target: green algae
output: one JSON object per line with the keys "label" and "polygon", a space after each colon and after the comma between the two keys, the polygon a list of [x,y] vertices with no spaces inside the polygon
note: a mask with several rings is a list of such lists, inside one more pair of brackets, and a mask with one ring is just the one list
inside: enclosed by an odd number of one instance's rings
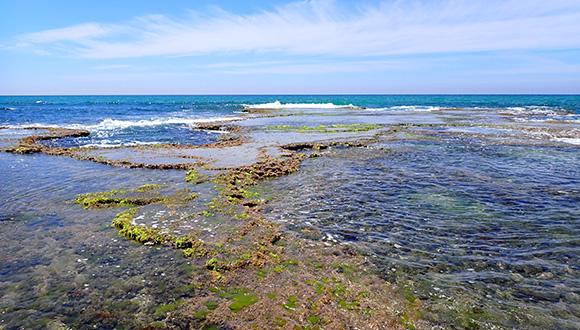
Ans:
{"label": "green algae", "polygon": [[272,299],[270,300],[275,300],[277,297],[277,293],[275,292],[271,292],[266,294],[267,298]]}
{"label": "green algae", "polygon": [[268,273],[267,270],[263,269],[259,269],[256,273],[256,276],[262,279],[266,277]]}
{"label": "green algae", "polygon": [[205,255],[206,251],[203,247],[203,243],[195,238],[187,236],[183,237],[177,237],[162,233],[160,230],[144,225],[137,225],[133,224],[133,220],[138,208],[130,208],[117,214],[112,221],[112,226],[118,229],[120,235],[140,243],[152,243],[156,245],[164,244],[183,251],[184,256],[189,257],[200,257]]}
{"label": "green algae", "polygon": [[279,327],[277,328],[281,328],[283,327],[287,324],[287,320],[279,316],[276,316],[273,321],[274,326]]}
{"label": "green algae", "polygon": [[306,320],[311,326],[322,326],[324,323],[323,319],[320,317],[315,315],[311,315],[307,317]]}
{"label": "green algae", "polygon": [[[270,248],[278,239],[269,238],[263,241],[261,236],[255,245],[263,249],[256,248],[251,251],[240,249],[234,251],[219,252],[219,245],[206,245],[193,238],[181,237],[174,237],[147,226],[134,224],[133,219],[138,209],[133,207],[118,214],[113,221],[113,225],[118,228],[121,235],[141,243],[151,243],[169,246],[182,250],[184,256],[188,258],[210,256],[205,265],[212,280],[208,283],[227,283],[224,279],[226,275],[231,279],[227,272],[239,268],[256,266],[260,268],[256,276],[266,278],[268,269],[275,273],[282,273],[288,270],[296,270],[309,264],[308,260],[287,259],[282,251]],[[266,159],[257,164],[228,171],[218,177],[215,181],[219,198],[214,198],[209,204],[207,210],[195,213],[196,217],[204,214],[211,216],[219,212],[247,222],[240,231],[241,238],[249,232],[252,236],[256,230],[265,231],[274,238],[275,232],[264,219],[256,216],[256,212],[244,204],[253,199],[259,198],[259,195],[248,188],[255,185],[258,181],[291,173],[298,169],[303,156],[297,153],[296,156],[278,159]],[[234,312],[238,312],[259,301],[258,295],[244,289],[227,290],[219,289],[215,291],[219,297],[229,300],[228,308]],[[328,288],[319,281],[318,295],[328,292],[338,293],[342,291],[339,284],[335,285],[337,281],[334,277],[328,283]],[[193,317],[203,321],[211,311],[219,306],[214,302],[193,312]],[[350,310],[358,308],[358,302],[348,301],[343,297],[337,303],[333,302],[335,309]],[[297,296],[290,296],[281,306],[286,310],[295,311],[298,305]],[[357,272],[356,268],[340,265],[333,269],[346,275]],[[315,319],[316,315],[312,315],[305,328],[315,328],[320,326],[321,320]],[[180,307],[169,304],[164,309],[166,314]],[[276,294],[259,293],[272,300],[276,300]],[[315,268],[324,268],[320,261]],[[281,302],[270,302],[279,307]],[[295,275],[283,274],[279,278]],[[300,317],[303,323],[307,314]],[[297,311],[292,315],[298,315],[302,311]],[[238,212],[244,206],[244,213]]]}
{"label": "green algae", "polygon": [[112,222],[112,226],[116,227],[119,231],[119,234],[125,237],[141,243],[151,242],[155,244],[161,244],[167,239],[166,235],[161,234],[159,230],[144,226],[133,225],[132,222],[137,210],[135,207],[121,212],[116,215]]}
{"label": "green algae", "polygon": [[301,133],[334,133],[357,132],[364,132],[381,128],[381,126],[374,124],[360,124],[357,123],[353,124],[340,124],[328,125],[306,126],[275,125],[270,126],[266,126],[266,129],[272,131],[296,132]]}
{"label": "green algae", "polygon": [[414,330],[417,328],[407,314],[403,314],[400,318],[400,322],[403,327],[408,330]]}
{"label": "green algae", "polygon": [[201,174],[195,169],[191,169],[186,172],[185,181],[192,184],[199,184],[207,181],[210,179],[205,175]]}
{"label": "green algae", "polygon": [[287,310],[292,311],[296,310],[297,306],[297,297],[293,295],[292,295],[288,297],[286,302],[281,305]]}
{"label": "green algae", "polygon": [[338,307],[342,309],[349,310],[353,310],[357,309],[360,305],[360,303],[356,300],[351,300],[351,301],[344,299],[342,299],[338,301]]}
{"label": "green algae", "polygon": [[159,184],[145,184],[135,189],[138,192],[146,192],[154,190],[157,190],[161,188],[161,185]]}
{"label": "green algae", "polygon": [[210,311],[205,309],[202,309],[198,310],[193,313],[193,317],[196,319],[200,320],[204,320],[210,312]]}
{"label": "green algae", "polygon": [[340,297],[345,295],[347,291],[347,289],[345,285],[341,283],[336,283],[332,291],[333,295],[337,297]]}
{"label": "green algae", "polygon": [[[141,206],[158,202],[163,200],[160,196],[150,197],[126,197],[126,195],[132,193],[133,191],[129,190],[114,189],[109,191],[80,194],[75,198],[74,202],[86,209],[95,208],[113,208],[122,207]],[[142,190],[144,186],[142,186],[134,190],[140,192],[150,191],[157,188],[146,187]]]}
{"label": "green algae", "polygon": [[190,247],[182,249],[182,252],[185,258],[192,258],[197,257],[197,258],[205,256],[207,254],[207,250],[202,247],[202,242],[198,242],[199,246],[194,247]]}
{"label": "green algae", "polygon": [[205,303],[206,308],[209,310],[214,310],[218,308],[219,307],[219,303],[215,301],[211,301],[211,300]]}
{"label": "green algae", "polygon": [[184,300],[177,300],[177,301],[170,303],[158,306],[155,310],[154,313],[155,317],[159,318],[161,317],[165,317],[167,314],[176,310],[182,305],[184,304]]}
{"label": "green algae", "polygon": [[259,301],[259,299],[255,295],[248,293],[241,293],[234,295],[232,298],[232,302],[229,306],[229,309],[235,312],[237,312]]}
{"label": "green algae", "polygon": [[213,288],[213,291],[217,293],[222,298],[230,300],[230,304],[228,307],[231,311],[236,312],[240,311],[245,308],[259,301],[259,298],[254,294],[248,290],[243,288],[230,288],[226,290],[217,288]]}
{"label": "green algae", "polygon": [[216,258],[210,258],[206,263],[206,268],[210,269],[208,270],[212,270],[216,271],[218,270],[220,265],[220,261]]}

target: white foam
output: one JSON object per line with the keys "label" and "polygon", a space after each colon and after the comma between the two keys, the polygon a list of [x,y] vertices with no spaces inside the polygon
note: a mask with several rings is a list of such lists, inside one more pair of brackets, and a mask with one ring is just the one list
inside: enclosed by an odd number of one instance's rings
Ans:
{"label": "white foam", "polygon": [[136,141],[124,143],[114,142],[113,142],[105,140],[100,143],[96,143],[86,144],[79,147],[82,148],[107,148],[124,147],[128,147],[144,145],[153,145],[163,143],[161,142],[146,142]]}
{"label": "white foam", "polygon": [[275,101],[275,102],[259,104],[243,104],[244,109],[359,109],[360,107],[351,104],[347,105],[338,105],[331,103],[282,103],[279,101]]}
{"label": "white foam", "polygon": [[38,123],[22,125],[12,125],[7,127],[14,128],[32,128],[43,127],[58,128],[81,129],[92,131],[104,131],[121,130],[134,127],[151,127],[167,125],[182,125],[195,126],[201,123],[207,123],[225,121],[234,121],[241,120],[241,117],[222,117],[198,118],[166,117],[168,118],[162,118],[142,120],[137,120],[133,121],[129,120],[120,120],[108,118],[95,125],[69,124],[70,125],[54,125]]}
{"label": "white foam", "polygon": [[558,107],[542,106],[525,106],[521,107],[508,107],[504,108],[503,112],[506,112],[512,114],[537,115],[555,115],[567,113],[566,110]]}
{"label": "white foam", "polygon": [[560,142],[576,145],[580,145],[580,138],[556,138],[553,140]]}
{"label": "white foam", "polygon": [[442,110],[442,108],[437,106],[417,106],[404,105],[400,106],[396,106],[377,108],[367,108],[364,110],[369,111],[424,111],[428,112]]}
{"label": "white foam", "polygon": [[240,120],[240,117],[225,117],[203,118],[190,118],[170,117],[166,118],[132,121],[128,120],[124,120],[106,119],[98,124],[89,126],[83,126],[81,127],[90,131],[97,130],[120,130],[135,127],[151,127],[167,125],[185,125],[194,126],[200,123],[207,123],[219,121],[231,121]]}

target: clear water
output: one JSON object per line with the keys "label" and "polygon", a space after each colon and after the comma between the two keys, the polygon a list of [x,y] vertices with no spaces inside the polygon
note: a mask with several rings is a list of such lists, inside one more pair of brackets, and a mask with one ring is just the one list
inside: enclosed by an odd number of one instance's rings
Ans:
{"label": "clear water", "polygon": [[51,324],[64,324],[75,329],[96,327],[101,329],[126,328],[143,328],[160,317],[155,315],[157,306],[195,294],[190,285],[193,266],[175,250],[144,246],[119,237],[110,225],[112,218],[118,210],[84,210],[71,202],[77,194],[121,188],[132,188],[147,183],[169,184],[177,187],[183,180],[183,171],[127,170],[65,158],[40,155],[22,156],[0,153],[0,167],[2,175],[0,187],[0,266],[0,329],[45,329]]}
{"label": "clear water", "polygon": [[543,147],[488,145],[485,140],[447,137],[440,141],[393,142],[382,145],[387,150],[337,150],[327,157],[307,161],[301,172],[272,183],[274,200],[270,203],[268,214],[298,231],[305,226],[317,228],[330,240],[349,242],[365,249],[372,254],[385,278],[410,286],[418,297],[427,301],[433,313],[430,317],[437,322],[457,324],[456,316],[446,315],[451,308],[461,312],[465,306],[478,306],[494,324],[520,328],[577,328],[580,324],[580,258],[580,154],[577,147]]}

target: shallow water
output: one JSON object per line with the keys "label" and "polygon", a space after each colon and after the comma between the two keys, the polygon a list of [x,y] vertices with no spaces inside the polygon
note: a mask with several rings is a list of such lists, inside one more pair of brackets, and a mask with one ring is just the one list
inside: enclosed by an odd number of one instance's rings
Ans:
{"label": "shallow water", "polygon": [[336,150],[327,157],[307,161],[299,173],[274,181],[268,188],[274,199],[268,206],[268,215],[298,230],[304,227],[314,227],[322,232],[325,240],[351,243],[364,249],[374,257],[385,277],[410,288],[414,295],[425,300],[433,314],[428,316],[436,322],[458,325],[467,304],[482,310],[476,316],[489,323],[508,327],[575,328],[580,327],[580,266],[579,262],[580,252],[580,154],[575,147],[541,147],[488,145],[484,139],[445,137],[438,141],[416,141],[383,143],[383,150],[356,149]]}
{"label": "shallow water", "polygon": [[159,183],[179,187],[183,179],[183,171],[129,170],[73,160],[68,158],[33,155],[20,156],[1,153],[2,183],[0,187],[0,236],[0,265],[0,326],[9,329],[42,329],[50,325],[65,324],[73,328],[93,326],[100,328],[128,328],[143,327],[164,316],[155,314],[157,306],[194,294],[189,281],[194,267],[176,250],[139,245],[116,235],[116,230],[110,227],[111,218],[120,210],[84,210],[71,202],[77,194],[119,188],[133,188],[146,183]]}

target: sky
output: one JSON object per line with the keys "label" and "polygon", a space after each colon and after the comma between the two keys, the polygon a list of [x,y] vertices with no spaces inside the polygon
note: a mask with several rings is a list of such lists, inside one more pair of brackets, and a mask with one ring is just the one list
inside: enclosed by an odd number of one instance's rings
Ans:
{"label": "sky", "polygon": [[321,0],[297,1],[129,0],[72,1],[56,0],[0,0],[0,95],[137,94],[513,94],[580,94],[580,0],[380,0],[358,1]]}

